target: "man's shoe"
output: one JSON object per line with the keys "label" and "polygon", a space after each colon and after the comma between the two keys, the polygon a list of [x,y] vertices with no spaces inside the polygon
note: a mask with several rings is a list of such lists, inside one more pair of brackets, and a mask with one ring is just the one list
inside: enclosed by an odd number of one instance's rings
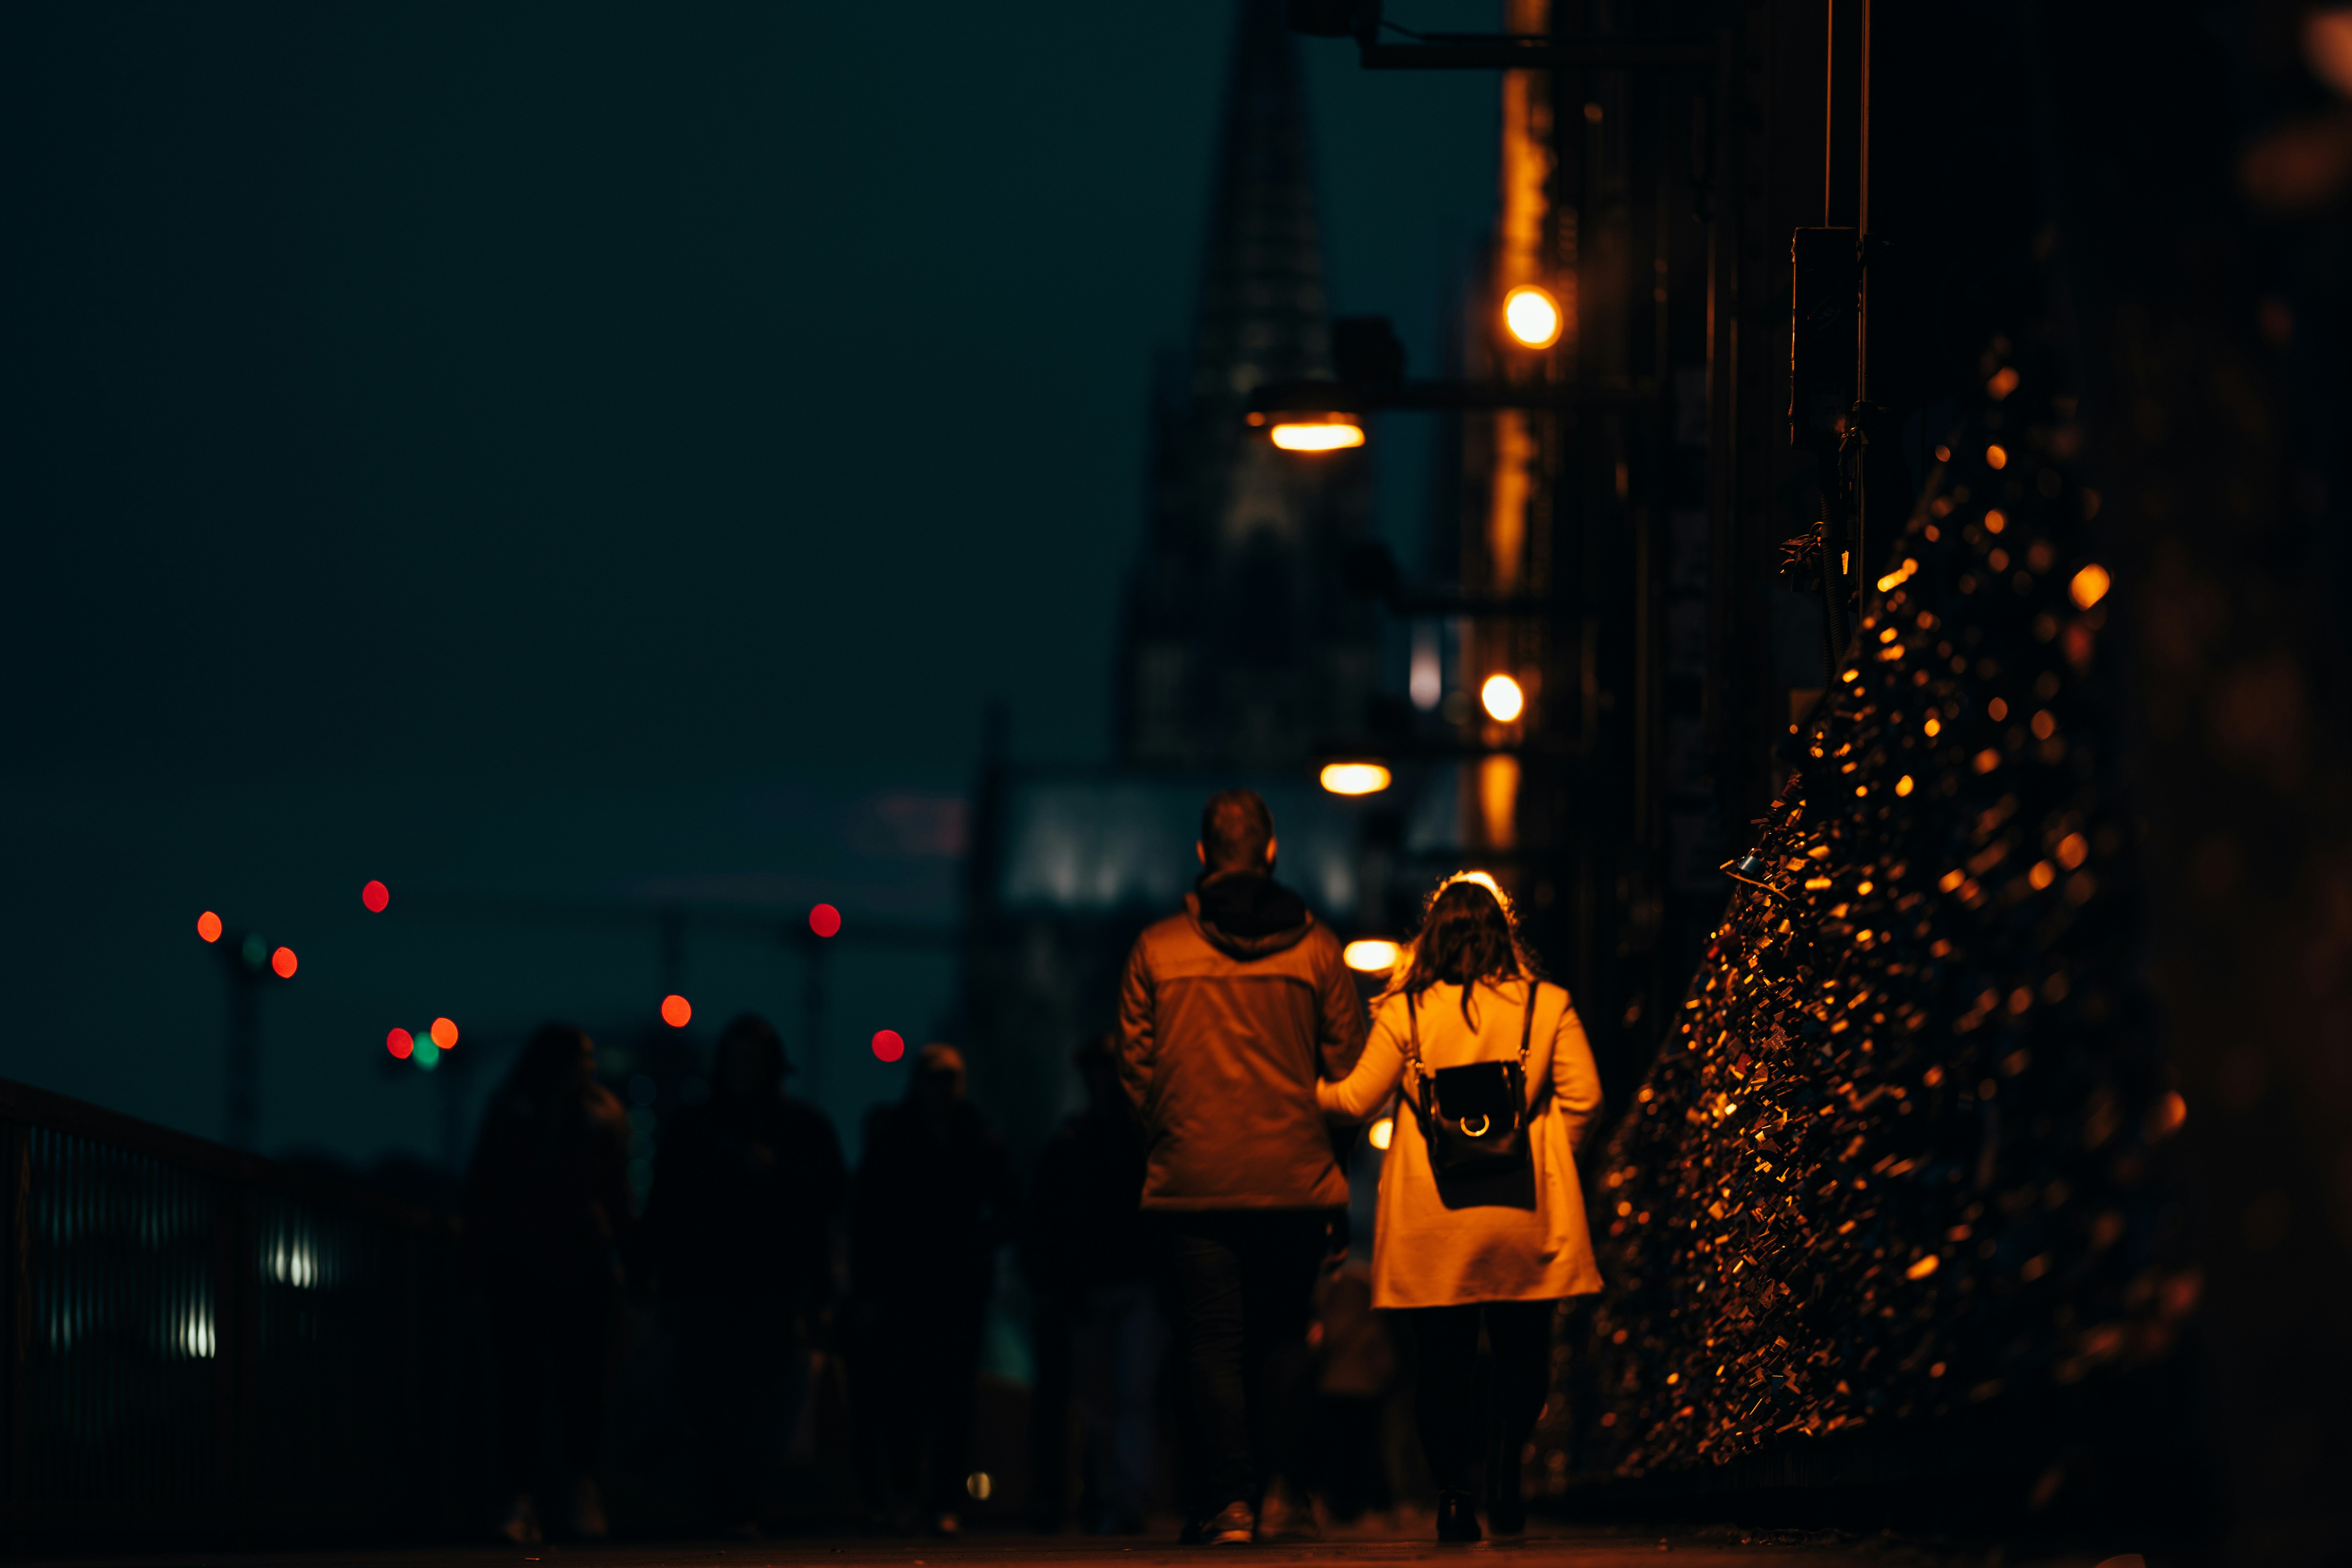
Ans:
{"label": "man's shoe", "polygon": [[1237,1500],[1227,1505],[1202,1528],[1203,1543],[1213,1546],[1248,1544],[1254,1541],[1255,1531],[1255,1512],[1251,1503]]}
{"label": "man's shoe", "polygon": [[1466,1490],[1445,1490],[1441,1492],[1436,1520],[1438,1540],[1442,1542],[1476,1542],[1483,1539],[1483,1533],[1477,1520],[1471,1493]]}

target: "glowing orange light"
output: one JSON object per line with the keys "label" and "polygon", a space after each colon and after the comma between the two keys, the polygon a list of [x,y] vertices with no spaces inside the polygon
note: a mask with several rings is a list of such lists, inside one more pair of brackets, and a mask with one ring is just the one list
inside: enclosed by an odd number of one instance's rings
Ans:
{"label": "glowing orange light", "polygon": [[389,1031],[386,1039],[386,1047],[391,1055],[399,1059],[406,1059],[411,1057],[415,1048],[414,1037],[409,1031],[404,1028],[394,1027]]}
{"label": "glowing orange light", "polygon": [[452,1020],[445,1016],[434,1018],[429,1029],[430,1037],[438,1047],[445,1050],[453,1047],[459,1038],[459,1030]]}
{"label": "glowing orange light", "polygon": [[215,911],[206,910],[201,913],[196,923],[196,930],[201,939],[207,943],[217,942],[223,931],[223,922]]}
{"label": "glowing orange light", "polygon": [[1503,311],[1504,322],[1511,337],[1522,345],[1536,349],[1548,348],[1559,340],[1565,321],[1558,301],[1545,289],[1529,284],[1512,289],[1506,296]]}
{"label": "glowing orange light", "polygon": [[1395,942],[1380,939],[1364,939],[1348,942],[1343,951],[1343,960],[1349,968],[1367,973],[1383,973],[1392,969],[1401,953],[1401,947]]}
{"label": "glowing orange light", "polygon": [[660,1005],[659,1013],[664,1022],[673,1028],[683,1028],[691,1020],[692,1007],[688,1000],[681,995],[673,994],[665,996]]}
{"label": "glowing orange light", "polygon": [[1385,1151],[1391,1147],[1393,1138],[1395,1124],[1393,1118],[1382,1118],[1371,1125],[1369,1133],[1369,1141],[1375,1150]]}
{"label": "glowing orange light", "polygon": [[2082,568],[2073,578],[2070,587],[2071,597],[2080,608],[2089,609],[2105,595],[2111,585],[2111,575],[2102,565],[2092,563]]}
{"label": "glowing orange light", "polygon": [[904,1038],[895,1030],[882,1029],[873,1036],[871,1045],[873,1054],[884,1063],[894,1063],[901,1059],[905,1051]]}
{"label": "glowing orange light", "polygon": [[2004,367],[1989,381],[1987,387],[1988,393],[1996,401],[2002,400],[2018,386],[2021,379],[2019,373],[2012,367]]}
{"label": "glowing orange light", "polygon": [[362,900],[364,907],[371,912],[383,912],[389,905],[389,891],[385,884],[380,880],[372,879],[364,884],[362,892]]}
{"label": "glowing orange light", "polygon": [[1269,437],[1276,447],[1284,450],[1302,452],[1321,452],[1360,447],[1365,444],[1365,434],[1360,425],[1345,416],[1334,416],[1326,421],[1314,423],[1287,422],[1273,426]]}
{"label": "glowing orange light", "polygon": [[1388,788],[1391,782],[1391,772],[1382,764],[1362,762],[1329,763],[1321,769],[1319,778],[1321,787],[1328,793],[1343,795],[1362,795],[1380,792]]}
{"label": "glowing orange light", "polygon": [[1899,796],[1907,796],[1915,788],[1915,780],[1909,775],[1906,774],[1899,778],[1895,786],[1895,794]]}
{"label": "glowing orange light", "polygon": [[1940,1262],[1939,1256],[1929,1253],[1913,1263],[1906,1270],[1906,1278],[1916,1280],[1924,1279],[1937,1271]]}
{"label": "glowing orange light", "polygon": [[1525,694],[1517,682],[1507,675],[1497,674],[1489,677],[1481,687],[1481,702],[1487,713],[1498,722],[1510,722],[1520,717],[1525,706]]}
{"label": "glowing orange light", "polygon": [[1997,470],[2004,468],[2008,460],[2008,455],[2005,449],[1997,444],[1987,447],[1986,458],[1988,465]]}
{"label": "glowing orange light", "polygon": [[280,946],[273,952],[270,962],[272,969],[279,977],[290,979],[296,973],[299,963],[298,956],[289,947]]}
{"label": "glowing orange light", "polygon": [[809,924],[813,932],[820,938],[832,938],[842,929],[843,921],[840,912],[835,907],[826,903],[820,903],[812,908],[809,917]]}

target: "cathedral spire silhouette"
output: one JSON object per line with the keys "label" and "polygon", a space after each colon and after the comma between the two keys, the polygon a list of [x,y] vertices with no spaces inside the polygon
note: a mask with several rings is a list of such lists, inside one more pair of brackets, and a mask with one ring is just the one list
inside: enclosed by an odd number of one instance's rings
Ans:
{"label": "cathedral spire silhouette", "polygon": [[1281,0],[1239,0],[1189,361],[1181,385],[1163,385],[1155,407],[1148,535],[1129,604],[1118,673],[1120,753],[1130,765],[1274,776],[1302,773],[1319,749],[1361,734],[1377,662],[1370,609],[1348,598],[1339,585],[1339,554],[1368,529],[1370,467],[1360,452],[1304,458],[1278,452],[1242,423],[1248,394],[1260,384],[1329,374],[1329,329],[1301,70]]}

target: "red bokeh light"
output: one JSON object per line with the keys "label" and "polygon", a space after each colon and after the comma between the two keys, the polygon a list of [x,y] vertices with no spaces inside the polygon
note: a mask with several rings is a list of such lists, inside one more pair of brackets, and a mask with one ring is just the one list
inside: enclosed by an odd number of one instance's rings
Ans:
{"label": "red bokeh light", "polygon": [[902,1037],[896,1031],[885,1029],[876,1033],[872,1041],[872,1049],[875,1056],[884,1063],[894,1063],[901,1059],[905,1051],[905,1043]]}
{"label": "red bokeh light", "polygon": [[362,888],[362,896],[363,905],[370,912],[382,912],[389,906],[389,889],[382,880],[370,879]]}
{"label": "red bokeh light", "polygon": [[673,994],[665,997],[661,1003],[660,1015],[664,1022],[673,1027],[684,1028],[692,1017],[692,1007],[688,999],[681,995]]}
{"label": "red bokeh light", "polygon": [[445,1051],[453,1047],[459,1038],[459,1031],[454,1021],[445,1016],[434,1018],[428,1033],[436,1045]]}
{"label": "red bokeh light", "polygon": [[200,916],[196,923],[197,931],[203,941],[208,943],[217,942],[223,931],[223,922],[217,914],[210,910],[205,910]]}
{"label": "red bokeh light", "polygon": [[831,938],[838,932],[842,926],[842,916],[836,908],[827,903],[821,903],[812,908],[808,922],[814,933],[822,938]]}
{"label": "red bokeh light", "polygon": [[406,1059],[412,1056],[415,1045],[413,1035],[404,1028],[395,1027],[388,1032],[386,1038],[387,1050],[396,1058]]}
{"label": "red bokeh light", "polygon": [[299,963],[298,956],[289,947],[280,946],[275,950],[271,956],[271,967],[279,977],[290,979],[296,973]]}

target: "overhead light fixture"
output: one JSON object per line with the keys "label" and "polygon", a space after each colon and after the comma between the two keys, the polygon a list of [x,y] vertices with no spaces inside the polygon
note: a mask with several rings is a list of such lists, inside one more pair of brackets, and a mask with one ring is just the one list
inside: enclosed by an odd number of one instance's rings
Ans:
{"label": "overhead light fixture", "polygon": [[1535,285],[1522,285],[1507,291],[1503,307],[1503,321],[1508,333],[1517,343],[1531,349],[1547,349],[1558,342],[1564,327],[1564,316],[1557,300],[1547,290]]}
{"label": "overhead light fixture", "polygon": [[1324,765],[1319,775],[1320,786],[1331,794],[1352,796],[1376,794],[1388,788],[1392,781],[1391,770],[1378,763],[1358,761],[1354,762],[1337,762]]}
{"label": "overhead light fixture", "polygon": [[1508,675],[1497,674],[1489,677],[1482,686],[1480,695],[1482,704],[1489,716],[1498,722],[1507,723],[1517,720],[1525,710],[1525,695],[1519,684]]}
{"label": "overhead light fixture", "polygon": [[1270,435],[1274,446],[1286,451],[1314,453],[1357,447],[1366,444],[1364,428],[1350,416],[1334,414],[1319,419],[1304,419],[1278,416],[1271,426]]}

